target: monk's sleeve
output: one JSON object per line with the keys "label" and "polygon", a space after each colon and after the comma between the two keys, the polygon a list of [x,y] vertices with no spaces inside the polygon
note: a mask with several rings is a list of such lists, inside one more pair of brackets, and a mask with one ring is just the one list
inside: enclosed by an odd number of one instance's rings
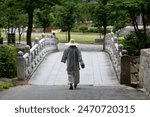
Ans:
{"label": "monk's sleeve", "polygon": [[82,51],[78,50],[78,60],[81,66],[82,65],[84,64],[82,57],[81,52]]}
{"label": "monk's sleeve", "polygon": [[67,57],[67,50],[65,50],[62,57],[61,62],[66,63]]}

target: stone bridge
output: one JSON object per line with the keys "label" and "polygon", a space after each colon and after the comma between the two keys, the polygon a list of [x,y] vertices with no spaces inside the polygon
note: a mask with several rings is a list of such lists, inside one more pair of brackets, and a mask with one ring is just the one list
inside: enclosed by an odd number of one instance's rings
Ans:
{"label": "stone bridge", "polygon": [[[20,52],[18,54],[17,64],[18,78],[23,79],[29,80],[28,84],[49,85],[62,85],[67,84],[67,82],[66,65],[62,64],[60,60],[62,56],[62,51],[67,47],[63,44],[60,44],[56,45],[54,38],[50,36],[46,37],[43,37],[40,41],[36,40],[34,43],[34,45],[30,50],[30,46],[26,46],[26,53]],[[125,69],[126,73],[123,73],[123,68],[125,68],[120,65],[125,66],[129,65],[128,61],[128,57],[129,56],[121,54],[123,53],[123,46],[118,44],[117,38],[112,34],[108,34],[106,37],[105,51],[107,52],[102,51],[102,47],[99,45],[90,45],[80,44],[79,47],[82,52],[84,61],[85,61],[86,67],[84,70],[81,70],[81,84],[92,85],[115,85],[120,83],[129,85],[130,83],[130,77],[127,76],[127,73],[128,68]],[[124,59],[124,65],[120,64]],[[57,50],[59,47],[59,51]],[[128,77],[128,79],[125,78]]]}
{"label": "stone bridge", "polygon": [[[106,36],[106,42],[105,40],[106,47],[104,52],[102,49],[103,47],[100,45],[90,45],[80,44],[79,47],[82,52],[82,54],[86,67],[80,70],[81,75],[81,79],[80,84],[77,89],[73,90],[68,90],[67,81],[66,65],[60,62],[63,51],[66,47],[64,44],[60,44],[56,45],[55,39],[50,36],[44,37],[39,41],[37,39],[32,48],[26,46],[26,52],[24,53],[20,51],[18,54],[17,64],[17,68],[18,78],[29,81],[27,83],[33,85],[27,85],[19,86],[0,92],[0,99],[11,100],[55,100],[98,100],[102,99],[105,100],[109,99],[114,100],[129,100],[133,99],[136,100],[150,99],[150,97],[145,94],[142,89],[136,89],[125,85],[131,85],[130,84],[130,78],[129,71],[130,73],[129,64],[129,57],[124,49],[122,45],[118,45],[118,41],[114,34],[111,33]],[[148,70],[149,66],[149,51],[145,50],[142,50],[142,62],[140,68],[142,78],[141,79],[141,84],[148,92],[149,80],[149,74]],[[145,78],[146,80],[147,83],[145,83]],[[124,85],[119,85],[121,84],[126,84]],[[58,46],[59,52],[57,49]]]}
{"label": "stone bridge", "polygon": [[[101,45],[88,45],[80,44],[79,47],[82,52],[83,60],[85,61],[86,67],[85,69],[81,70],[81,78],[80,85],[109,86],[122,84],[129,85],[131,84],[130,71],[130,58],[127,54],[127,51],[123,49],[123,45],[119,44],[118,43],[118,38],[112,33],[110,33],[106,35],[105,42],[105,51],[103,51]],[[63,44],[59,44],[57,45],[54,38],[50,36],[46,36],[48,37],[43,37],[40,41],[36,40],[33,47],[31,49],[28,45],[26,48],[26,52],[25,53],[21,52],[18,53],[17,66],[17,71],[18,77],[19,79],[28,80],[29,85],[30,84],[43,85],[65,85],[67,84],[67,80],[66,65],[60,62],[62,56],[63,50],[67,47]],[[143,82],[144,77],[140,80],[143,87],[144,86],[148,91],[148,86],[145,86]],[[142,75],[143,77],[143,73],[142,71]]]}

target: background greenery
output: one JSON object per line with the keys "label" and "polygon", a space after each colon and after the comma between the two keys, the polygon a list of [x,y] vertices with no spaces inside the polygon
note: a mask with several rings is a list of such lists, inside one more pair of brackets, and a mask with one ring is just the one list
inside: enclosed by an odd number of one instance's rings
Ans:
{"label": "background greenery", "polygon": [[16,66],[16,59],[17,57],[16,53],[17,55],[16,47],[12,45],[0,45],[0,77],[4,77],[11,78],[16,76],[16,69],[17,71]]}
{"label": "background greenery", "polygon": [[[77,41],[76,42],[80,43],[89,44],[93,44],[95,43],[95,39],[100,39],[100,37],[99,33],[90,33],[86,32],[88,33],[76,32],[71,32],[71,38],[73,38]],[[56,33],[57,38],[58,36],[59,42],[64,43],[66,43],[68,41],[67,38],[67,33],[65,32],[60,32]],[[35,37],[38,37],[40,40],[41,36],[42,33],[32,33],[32,41],[34,41]],[[26,42],[24,41],[26,41],[26,37],[24,33],[21,40],[22,41]],[[3,34],[4,40],[7,41],[7,38],[6,40],[7,35],[5,34]],[[17,34],[16,35],[16,40],[17,42],[19,38]],[[48,34],[50,33],[45,33]]]}

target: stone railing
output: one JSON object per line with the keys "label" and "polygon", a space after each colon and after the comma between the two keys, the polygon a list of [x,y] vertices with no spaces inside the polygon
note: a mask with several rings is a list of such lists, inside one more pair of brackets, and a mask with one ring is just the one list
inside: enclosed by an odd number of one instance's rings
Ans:
{"label": "stone railing", "polygon": [[108,52],[108,53],[110,56],[112,63],[113,66],[116,72],[117,77],[121,85],[122,84],[130,85],[131,81],[130,76],[130,58],[127,54],[127,51],[123,49],[123,45],[122,44],[118,44],[118,39],[115,35],[114,33],[108,33],[105,38],[105,51]]}
{"label": "stone railing", "polygon": [[47,54],[52,52],[57,51],[57,43],[54,44],[54,39],[50,36],[49,35],[46,39],[43,35],[43,38],[41,40],[35,39],[34,46],[31,48],[27,45],[25,49],[25,53],[24,53],[21,51],[18,52],[17,63],[17,75],[18,79],[27,80],[29,80],[31,76],[37,68]]}
{"label": "stone railing", "polygon": [[140,63],[139,76],[140,86],[145,88],[148,93],[150,93],[150,49],[142,49],[141,52],[140,59]]}

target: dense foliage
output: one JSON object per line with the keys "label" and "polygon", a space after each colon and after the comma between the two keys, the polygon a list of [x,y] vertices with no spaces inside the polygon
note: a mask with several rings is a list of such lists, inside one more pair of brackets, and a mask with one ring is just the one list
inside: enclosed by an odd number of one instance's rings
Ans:
{"label": "dense foliage", "polygon": [[16,49],[16,47],[11,45],[5,46],[7,45],[1,45],[0,48],[0,77],[4,77],[11,78],[16,76],[16,69],[17,71],[16,66],[16,52],[17,54]]}
{"label": "dense foliage", "polygon": [[143,33],[145,32],[143,30],[139,30],[138,34],[139,36],[138,38],[135,33],[136,32],[133,32],[129,34],[123,39],[120,40],[120,41],[124,46],[126,50],[127,50],[129,55],[134,56],[139,56],[140,55],[140,51],[141,49],[150,47],[150,37],[145,38]]}
{"label": "dense foliage", "polygon": [[[113,26],[113,31],[115,32],[123,28],[128,25],[133,25],[135,33],[131,36],[138,42],[140,40],[145,40],[140,42],[144,44],[133,45],[132,41],[128,41],[128,46],[137,46],[137,49],[150,47],[143,43],[149,43],[149,38],[147,34],[147,25],[149,25],[147,17],[150,16],[150,0],[95,0],[95,2],[92,0],[1,0],[0,3],[1,7],[0,8],[0,27],[7,30],[15,28],[21,29],[27,27],[27,39],[26,37],[27,44],[31,46],[31,35],[33,26],[39,26],[44,28],[44,29],[50,26],[56,26],[68,32],[68,42],[71,36],[70,31],[74,31],[89,32],[89,31],[103,33],[104,37],[107,32],[107,26]],[[139,25],[137,22],[137,16],[142,15],[142,23],[141,25],[142,29],[142,33],[139,33],[141,29],[140,30]],[[92,22],[94,28],[89,28],[88,24]],[[142,37],[145,39],[140,39],[142,34]],[[86,26],[82,26],[83,23]],[[21,31],[20,34],[21,37]]]}

